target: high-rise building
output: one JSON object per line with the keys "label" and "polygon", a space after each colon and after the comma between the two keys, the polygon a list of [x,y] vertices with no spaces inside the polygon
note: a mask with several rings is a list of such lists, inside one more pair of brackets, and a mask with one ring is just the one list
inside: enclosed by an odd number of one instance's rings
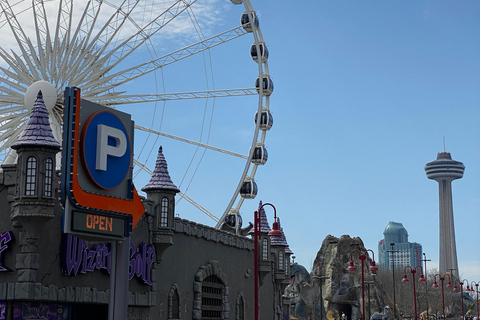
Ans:
{"label": "high-rise building", "polygon": [[437,181],[439,185],[439,268],[440,274],[444,274],[448,272],[454,275],[459,275],[455,237],[452,196],[451,181],[462,178],[464,172],[465,166],[460,162],[452,160],[450,153],[444,151],[437,154],[436,160],[426,164],[425,169],[428,178]]}
{"label": "high-rise building", "polygon": [[402,223],[390,221],[384,231],[384,239],[380,240],[378,245],[379,261],[378,260],[379,266],[382,270],[389,270],[406,267],[407,265],[412,267],[421,266],[422,252],[422,246],[418,243],[412,243],[408,242],[408,231],[403,227]]}

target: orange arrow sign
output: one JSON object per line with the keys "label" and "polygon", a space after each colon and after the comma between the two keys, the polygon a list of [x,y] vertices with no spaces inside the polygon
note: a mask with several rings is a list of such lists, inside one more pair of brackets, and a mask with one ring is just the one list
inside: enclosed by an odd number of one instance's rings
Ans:
{"label": "orange arrow sign", "polygon": [[[120,199],[98,194],[89,193],[84,191],[79,184],[77,177],[78,154],[79,146],[79,136],[80,114],[78,106],[77,107],[77,111],[75,117],[75,125],[74,138],[75,144],[73,154],[73,180],[72,187],[73,195],[78,204],[83,207],[122,213],[132,215],[132,230],[133,230],[145,211],[143,204],[137,192],[135,186],[133,192],[133,200]],[[80,103],[80,90],[77,90],[77,103]]]}

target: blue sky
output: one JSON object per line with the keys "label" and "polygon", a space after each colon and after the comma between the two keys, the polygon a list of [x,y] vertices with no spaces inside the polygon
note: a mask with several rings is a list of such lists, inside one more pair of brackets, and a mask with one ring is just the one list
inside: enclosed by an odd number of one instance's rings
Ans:
{"label": "blue sky", "polygon": [[[244,221],[251,221],[260,200],[274,204],[296,261],[310,269],[326,235],[360,237],[368,248],[375,251],[389,221],[401,222],[409,233],[409,241],[421,243],[430,262],[427,269],[438,267],[438,185],[425,177],[425,163],[435,160],[445,138],[446,151],[466,166],[464,178],[453,182],[453,198],[457,248],[460,273],[472,282],[480,280],[480,242],[477,235],[480,228],[480,128],[480,39],[480,1],[384,1],[288,1],[251,0],[260,20],[261,31],[270,53],[268,65],[276,89],[270,98],[270,109],[274,117],[274,124],[265,141],[269,156],[267,163],[259,169],[255,177],[259,190],[257,197],[244,203],[240,210]],[[251,96],[245,97],[159,102],[155,104],[134,104],[119,108],[130,113],[137,124],[246,155],[252,142],[253,119],[259,100]],[[222,215],[239,180],[246,161],[168,139],[136,132],[135,156],[152,169],[158,148],[162,144],[172,178],[180,189],[218,217]],[[252,88],[259,69],[248,54],[254,38],[250,35],[214,48],[207,52],[174,63],[122,87],[128,94],[197,91],[212,89]],[[189,23],[191,17],[181,16],[149,40],[149,51],[142,47],[118,66],[120,70],[180,48],[197,40],[197,32]],[[225,0],[200,0],[192,7],[205,37],[238,26],[244,8]],[[175,210],[178,216],[212,226],[216,223],[182,199]],[[135,16],[137,25],[146,24],[160,6],[147,7],[151,1],[145,0]],[[28,1],[19,5],[16,10],[27,34],[34,40],[32,21],[20,7],[28,5]],[[141,171],[134,178],[138,190],[148,182],[149,175]],[[8,50],[16,46],[6,31],[1,46]],[[128,20],[120,37],[137,28]],[[58,0],[44,3],[48,11],[58,9]],[[99,20],[105,21],[110,9],[107,5]],[[268,220],[273,223],[273,212],[267,207]]]}
{"label": "blue sky", "polygon": [[276,124],[268,138],[269,160],[262,175],[262,188],[258,198],[275,204],[290,245],[300,263],[309,269],[326,235],[331,234],[338,237],[344,234],[361,237],[367,247],[375,251],[389,221],[401,222],[408,231],[410,241],[420,243],[430,262],[427,268],[438,267],[438,187],[436,182],[427,179],[424,170],[425,164],[436,159],[437,152],[442,151],[442,138],[446,140],[446,151],[466,166],[464,178],[453,182],[453,198],[457,247],[460,273],[469,280],[480,279],[480,243],[478,239],[480,203],[479,177],[480,63],[479,56],[480,2],[472,1],[311,1],[294,7],[288,2],[263,1],[253,4],[260,14],[262,30],[270,51],[269,65],[276,89],[270,100]]}
{"label": "blue sky", "polygon": [[[466,166],[464,178],[453,182],[453,196],[456,236],[460,273],[469,280],[480,279],[480,243],[478,239],[480,204],[480,141],[479,137],[480,109],[480,42],[477,34],[480,29],[480,3],[473,1],[308,1],[298,6],[291,2],[263,0],[251,3],[260,18],[260,26],[270,53],[269,69],[276,88],[270,99],[270,109],[274,117],[274,127],[267,133],[266,144],[270,159],[259,169],[255,178],[259,188],[257,198],[244,202],[241,211],[244,221],[251,221],[260,200],[274,204],[296,261],[310,269],[326,235],[360,237],[368,248],[377,252],[378,244],[389,221],[401,222],[409,233],[409,241],[421,243],[429,261],[427,268],[438,268],[438,187],[436,182],[428,179],[424,171],[425,164],[436,159],[437,153],[442,151],[445,136],[446,151]],[[185,101],[166,104],[163,130],[185,136],[196,136],[203,108],[214,108],[213,127],[209,144],[244,153],[250,145],[256,100],[248,97],[236,99],[218,99],[204,103]],[[194,148],[183,149],[178,143],[160,138],[154,145],[162,144],[173,180],[181,189],[217,216],[221,216],[245,163],[207,150],[191,185],[187,188],[192,169],[184,176],[185,169],[194,154]],[[236,42],[213,49],[208,55],[194,57],[162,71],[168,91],[194,90],[205,85],[204,76],[218,88],[252,87],[257,67],[247,54],[252,38]],[[243,10],[241,6],[224,6],[217,17],[216,25],[207,30],[214,34],[217,27],[224,30],[230,25],[235,26]],[[182,200],[175,211],[178,216],[213,226],[212,220]],[[273,212],[267,207],[268,222],[273,223]],[[145,178],[140,174],[135,183],[141,186]],[[141,122],[138,113],[133,112],[135,121]]]}

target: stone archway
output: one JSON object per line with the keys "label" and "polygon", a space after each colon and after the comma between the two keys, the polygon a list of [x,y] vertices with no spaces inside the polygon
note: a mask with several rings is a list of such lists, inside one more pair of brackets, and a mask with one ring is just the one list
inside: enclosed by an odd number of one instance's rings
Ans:
{"label": "stone archway", "polygon": [[211,260],[208,264],[201,266],[195,275],[195,280],[193,286],[194,296],[194,300],[192,316],[193,320],[202,320],[202,297],[203,289],[202,291],[204,280],[209,279],[209,280],[215,278],[223,285],[218,287],[221,291],[222,300],[221,304],[222,310],[221,315],[219,319],[228,319],[230,307],[228,301],[228,297],[229,289],[227,285],[227,278],[220,268],[217,261]]}

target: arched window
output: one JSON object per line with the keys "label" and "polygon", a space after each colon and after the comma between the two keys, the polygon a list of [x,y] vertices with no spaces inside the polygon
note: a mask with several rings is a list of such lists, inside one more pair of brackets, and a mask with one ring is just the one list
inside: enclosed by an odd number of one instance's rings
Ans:
{"label": "arched window", "polygon": [[236,320],[245,320],[245,305],[243,296],[240,292],[237,297],[236,310]]}
{"label": "arched window", "polygon": [[159,227],[168,227],[168,216],[169,206],[169,202],[168,198],[164,197],[161,201],[161,212],[159,224]]}
{"label": "arched window", "polygon": [[45,160],[45,181],[44,192],[44,196],[51,197],[52,195],[52,189],[53,169],[53,161],[50,157]]}
{"label": "arched window", "polygon": [[290,270],[289,264],[289,260],[288,262],[289,257],[287,256],[285,256],[285,267],[286,265],[285,272],[285,273],[288,277],[290,272],[289,268]]}
{"label": "arched window", "polygon": [[284,263],[285,261],[284,252],[282,249],[280,252],[279,250],[278,259],[278,268],[279,270],[283,270],[285,269],[285,265]]}
{"label": "arched window", "polygon": [[262,260],[268,260],[268,239],[264,238],[263,240],[262,251]]}
{"label": "arched window", "polygon": [[169,294],[168,301],[168,319],[171,320],[177,319],[181,319],[180,314],[180,300],[177,286],[174,284],[171,289]]}
{"label": "arched window", "polygon": [[36,186],[37,164],[37,160],[35,157],[31,156],[32,157],[27,158],[26,169],[26,176],[25,191],[25,195],[30,196],[31,196],[35,195],[36,191]]}
{"label": "arched window", "polygon": [[210,320],[217,320],[223,319],[222,315],[223,309],[223,292],[224,286],[221,280],[215,275],[207,276],[203,281],[202,286],[202,307],[201,309],[202,315],[201,319]]}

